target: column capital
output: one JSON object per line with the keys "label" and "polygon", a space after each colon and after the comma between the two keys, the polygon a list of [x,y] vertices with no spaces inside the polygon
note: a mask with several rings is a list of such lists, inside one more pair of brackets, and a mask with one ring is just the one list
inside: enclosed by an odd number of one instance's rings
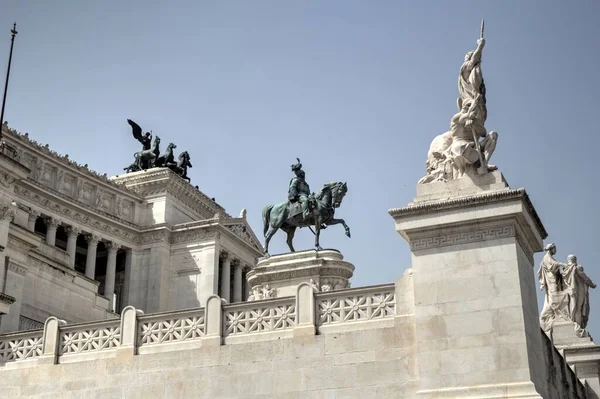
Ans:
{"label": "column capital", "polygon": [[67,226],[65,229],[65,230],[69,237],[70,236],[77,236],[81,234],[82,230],[82,229],[79,228],[74,226]]}
{"label": "column capital", "polygon": [[34,209],[29,209],[28,212],[28,218],[31,219],[36,219],[41,216],[41,212],[38,211]]}
{"label": "column capital", "polygon": [[101,239],[99,236],[93,234],[85,236],[85,239],[89,246],[90,245],[97,245],[98,243]]}
{"label": "column capital", "polygon": [[60,224],[61,222],[54,218],[48,218],[44,219],[44,224],[49,228],[57,228]]}
{"label": "column capital", "polygon": [[3,206],[1,207],[0,208],[0,219],[5,220],[12,221],[16,214],[16,213],[15,209],[11,206]]}
{"label": "column capital", "polygon": [[121,245],[117,243],[113,242],[106,242],[105,245],[108,251],[111,252],[117,252],[121,247]]}
{"label": "column capital", "polygon": [[224,260],[228,259],[231,260],[229,252],[224,250],[220,250],[219,254],[219,258],[220,260]]}
{"label": "column capital", "polygon": [[240,268],[242,271],[244,265],[242,261],[239,258],[235,257],[234,257],[231,259],[231,263],[234,268]]}

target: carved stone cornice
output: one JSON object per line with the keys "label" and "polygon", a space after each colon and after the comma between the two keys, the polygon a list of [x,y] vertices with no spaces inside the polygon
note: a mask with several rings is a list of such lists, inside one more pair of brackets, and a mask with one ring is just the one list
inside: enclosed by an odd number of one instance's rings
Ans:
{"label": "carved stone cornice", "polygon": [[88,210],[93,213],[121,224],[135,228],[137,228],[136,224],[121,218],[117,217],[94,206],[85,203],[76,198],[71,197],[65,194],[61,193],[38,182],[33,180],[29,180],[25,183],[23,183],[23,188],[18,185],[15,188],[15,192],[29,192],[33,193],[27,185],[30,184],[36,187],[40,192],[46,195],[41,196],[41,200],[46,200],[50,201],[47,197],[53,196],[71,205],[75,205],[81,208]]}
{"label": "carved stone cornice", "polygon": [[116,182],[123,184],[145,198],[160,195],[169,194],[202,217],[208,219],[217,214],[227,218],[230,217],[223,208],[210,198],[174,173],[169,168],[155,168],[140,172],[136,172],[118,176],[111,178]]}
{"label": "carved stone cornice", "polygon": [[24,276],[27,274],[27,268],[23,266],[17,264],[13,262],[9,262],[8,265],[8,270],[9,270],[17,274]]}
{"label": "carved stone cornice", "polygon": [[148,231],[141,234],[136,242],[138,244],[144,245],[147,244],[158,243],[162,242],[169,243],[171,242],[171,231],[167,228],[163,228],[159,230]]}
{"label": "carved stone cornice", "polygon": [[198,242],[199,241],[209,239],[213,239],[217,238],[217,233],[216,229],[207,227],[200,227],[202,228],[186,229],[182,231],[173,230],[170,240],[171,244],[177,244]]}
{"label": "carved stone cornice", "polygon": [[0,293],[0,302],[2,302],[10,304],[14,303],[16,299],[13,297],[4,293]]}
{"label": "carved stone cornice", "polygon": [[15,188],[15,192],[20,198],[28,201],[43,209],[56,214],[67,220],[71,220],[82,225],[88,226],[90,230],[96,230],[105,233],[109,236],[113,236],[129,242],[135,242],[138,237],[139,228],[134,224],[119,219],[117,223],[130,228],[118,227],[105,222],[96,217],[97,214],[108,219],[114,219],[100,211],[94,210],[89,210],[81,204],[73,201],[70,204],[65,201],[64,205],[58,201],[51,199],[49,195],[44,195],[18,185]]}
{"label": "carved stone cornice", "polygon": [[523,189],[505,190],[488,193],[429,202],[409,205],[405,207],[392,209],[387,212],[393,217],[399,217],[420,214],[428,212],[434,212],[480,205],[485,204],[521,199],[530,213],[544,240],[548,235],[524,188]]}
{"label": "carved stone cornice", "polygon": [[[30,138],[28,133],[22,134],[11,128],[3,124],[2,129],[5,138],[12,142],[15,147],[21,146],[33,153],[41,154],[59,164],[78,174],[80,174],[97,182],[113,188],[120,191],[125,194],[135,197],[137,195],[125,187],[109,179],[106,174],[101,174],[89,169],[87,164],[82,165],[70,159],[68,155],[62,155],[50,149],[49,144],[43,145]],[[17,152],[21,155],[24,150],[17,148]]]}

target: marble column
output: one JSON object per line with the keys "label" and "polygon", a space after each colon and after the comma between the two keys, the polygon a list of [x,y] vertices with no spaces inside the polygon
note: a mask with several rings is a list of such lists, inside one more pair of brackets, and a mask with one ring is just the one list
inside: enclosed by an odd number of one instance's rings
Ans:
{"label": "marble column", "polygon": [[237,261],[234,266],[234,276],[233,291],[233,295],[232,302],[241,302],[242,298],[242,272],[243,266],[241,262]]}
{"label": "marble column", "polygon": [[104,292],[104,297],[110,301],[109,309],[113,310],[114,302],[113,304],[115,285],[116,265],[117,252],[121,246],[113,242],[106,243],[106,246],[108,251],[107,264],[106,270]]}
{"label": "marble column", "polygon": [[56,237],[57,227],[58,227],[60,223],[57,219],[49,218],[44,220],[44,222],[47,228],[46,237],[46,243],[51,246],[54,246],[56,242]]}
{"label": "marble column", "polygon": [[93,235],[89,235],[91,236],[86,236],[86,242],[88,243],[86,263],[85,276],[90,279],[94,280],[95,276],[96,259],[97,249],[98,242],[100,241],[100,237]]}
{"label": "marble column", "polygon": [[41,215],[39,211],[34,210],[30,210],[28,213],[28,229],[31,233],[35,231],[35,226],[37,219]]}
{"label": "marble column", "polygon": [[70,226],[65,229],[68,236],[67,245],[67,251],[70,256],[70,261],[71,267],[74,267],[75,262],[76,250],[76,245],[77,239],[82,230],[76,227]]}
{"label": "marble column", "polygon": [[221,282],[220,292],[221,291],[220,297],[224,299],[229,302],[230,300],[230,275],[231,273],[230,268],[231,262],[231,258],[228,253],[224,252],[222,256]]}
{"label": "marble column", "polygon": [[250,286],[247,277],[247,273],[251,270],[250,267],[246,267],[244,272],[243,275],[243,288],[244,286],[242,298],[243,301],[247,301],[248,298],[250,294]]}

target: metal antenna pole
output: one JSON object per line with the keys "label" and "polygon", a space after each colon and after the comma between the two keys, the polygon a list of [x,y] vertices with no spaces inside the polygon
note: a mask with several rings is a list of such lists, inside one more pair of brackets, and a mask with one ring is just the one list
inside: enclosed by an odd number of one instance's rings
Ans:
{"label": "metal antenna pole", "polygon": [[4,115],[6,99],[10,73],[11,66],[14,41],[15,37],[18,32],[16,30],[16,22],[15,22],[11,31],[12,35],[11,42],[9,57],[7,72],[4,92],[1,112],[0,113],[0,141],[2,138],[2,131],[1,127],[4,123]]}

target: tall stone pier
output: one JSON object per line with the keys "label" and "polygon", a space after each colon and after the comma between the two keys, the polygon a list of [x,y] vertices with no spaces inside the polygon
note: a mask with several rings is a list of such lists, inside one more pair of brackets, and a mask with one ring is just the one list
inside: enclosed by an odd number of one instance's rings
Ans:
{"label": "tall stone pier", "polygon": [[547,384],[542,334],[539,326],[533,265],[533,254],[542,250],[542,243],[547,234],[524,189],[511,190],[499,171],[483,175],[417,185],[417,197],[406,207],[390,210],[398,232],[410,244],[414,284],[416,346],[419,380],[418,395],[423,398],[478,397],[509,397],[530,398],[549,397],[545,394]]}

